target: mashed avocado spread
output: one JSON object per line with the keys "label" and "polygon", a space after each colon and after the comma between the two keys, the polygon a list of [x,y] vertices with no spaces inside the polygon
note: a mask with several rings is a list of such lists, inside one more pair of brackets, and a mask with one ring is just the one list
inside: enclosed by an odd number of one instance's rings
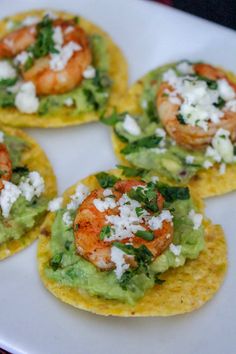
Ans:
{"label": "mashed avocado spread", "polygon": [[[232,157],[228,158],[227,156],[220,157],[215,150],[210,147],[204,150],[191,150],[177,145],[175,141],[166,133],[159,117],[156,105],[156,98],[159,87],[163,79],[163,75],[168,69],[173,69],[177,75],[182,75],[178,70],[178,64],[174,64],[166,65],[151,72],[143,79],[143,90],[140,98],[139,107],[142,113],[135,115],[124,112],[120,114],[114,112],[111,116],[101,119],[103,123],[112,126],[115,134],[119,140],[126,145],[120,152],[127,161],[133,166],[146,171],[146,174],[156,174],[161,177],[163,181],[185,184],[200,170],[212,167],[217,162],[223,162],[219,173],[224,173],[224,162],[234,162],[236,159],[236,146],[233,146],[228,138]],[[136,133],[132,134],[123,127],[127,117],[134,121],[135,126],[132,127]],[[227,139],[227,136],[220,136],[222,141]],[[138,132],[137,129],[136,122],[138,126]],[[178,118],[181,119],[181,114]]]}
{"label": "mashed avocado spread", "polygon": [[[45,197],[34,197],[31,201],[27,201],[24,196],[20,196],[13,205],[11,209],[8,217],[4,217],[0,208],[0,244],[10,240],[17,239],[25,235],[26,232],[34,227],[40,219],[45,213],[47,209],[48,202]],[[29,148],[25,142],[21,139],[17,137],[6,135],[4,135],[4,143],[6,144],[12,163],[12,177],[10,182],[17,186],[18,186],[23,179],[29,174],[28,168],[22,165],[21,159],[22,153]],[[1,191],[0,193],[0,199],[1,197]]]}
{"label": "mashed avocado spread", "polygon": [[[161,284],[165,278],[164,274],[159,278],[160,274],[172,267],[177,267],[183,265],[187,259],[192,259],[197,258],[200,252],[204,247],[204,227],[200,226],[196,228],[192,220],[188,214],[195,209],[192,199],[186,193],[187,188],[184,188],[180,193],[175,189],[167,190],[168,210],[170,210],[173,216],[174,230],[174,237],[172,245],[176,245],[180,249],[177,256],[170,247],[160,256],[153,261],[146,259],[149,255],[144,252],[139,254],[142,264],[138,270],[129,270],[124,273],[120,279],[117,279],[114,271],[102,271],[97,268],[91,263],[77,254],[74,241],[74,233],[72,227],[66,225],[62,218],[67,209],[61,209],[57,211],[54,222],[52,226],[50,243],[51,259],[45,270],[47,277],[54,280],[62,285],[76,288],[86,291],[89,295],[102,297],[108,299],[112,299],[131,304],[133,304],[139,299],[144,296],[145,292],[156,284]],[[72,219],[74,219],[76,211],[71,212]]]}

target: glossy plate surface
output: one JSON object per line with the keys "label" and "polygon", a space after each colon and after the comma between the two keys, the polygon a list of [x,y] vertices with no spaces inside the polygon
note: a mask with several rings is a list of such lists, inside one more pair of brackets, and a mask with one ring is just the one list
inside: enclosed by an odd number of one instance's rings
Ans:
{"label": "glossy plate surface", "polygon": [[[214,299],[199,310],[190,314],[168,318],[135,319],[105,318],[80,311],[60,302],[45,290],[38,277],[36,261],[36,243],[24,251],[0,263],[0,346],[14,353],[49,354],[81,353],[86,354],[144,354],[190,354],[210,354],[235,353],[236,325],[235,327],[236,311],[235,301],[236,295],[236,283],[235,279],[236,269],[236,192],[228,195],[207,201],[207,214],[216,223],[222,224],[226,233],[229,249],[229,268],[225,283]],[[169,8],[139,0],[53,0],[1,0],[1,17],[32,8],[47,8],[55,6],[59,9],[73,11],[90,19],[108,31],[125,53],[130,67],[130,84],[151,69],[166,62],[183,58],[202,59],[229,69],[236,71],[236,32]],[[106,127],[99,124],[91,124],[83,126],[63,129],[45,130],[36,129],[27,131],[42,145],[51,161],[58,179],[60,193],[69,186],[87,175],[97,171],[114,167],[116,162],[112,149],[109,132]]]}

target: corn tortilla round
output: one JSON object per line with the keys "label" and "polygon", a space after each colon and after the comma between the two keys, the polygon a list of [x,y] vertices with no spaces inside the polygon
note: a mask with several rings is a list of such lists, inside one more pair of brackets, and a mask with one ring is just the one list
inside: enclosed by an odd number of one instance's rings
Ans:
{"label": "corn tortilla round", "polygon": [[[58,127],[63,127],[72,125],[76,125],[99,120],[99,113],[93,112],[80,113],[73,116],[69,116],[70,108],[62,107],[59,109],[52,113],[41,116],[38,114],[26,114],[21,112],[15,108],[0,108],[0,123],[16,127],[39,127],[43,128]],[[110,58],[110,63],[109,74],[113,82],[113,84],[108,102],[106,108],[106,112],[110,112],[117,103],[120,98],[127,90],[128,74],[127,64],[123,54],[107,33],[91,22],[79,16],[80,21],[80,25],[89,35],[94,33],[99,34],[106,40],[107,47]],[[32,10],[29,11],[10,16],[0,21],[0,38],[7,34],[7,21],[21,21],[30,16],[37,16],[42,17],[46,10]],[[73,18],[77,15],[60,11],[53,11],[54,14],[64,19],[69,19]]]}
{"label": "corn tortilla round", "polygon": [[[231,192],[236,189],[236,164],[226,164],[226,170],[224,174],[219,174],[219,166],[215,165],[210,169],[197,172],[197,174],[191,178],[188,184],[197,194],[201,198],[205,198],[220,195]],[[129,90],[127,95],[122,99],[118,109],[119,112],[128,112],[134,115],[142,114],[142,109],[140,105],[140,98],[142,94],[144,86],[144,82],[148,74],[142,78],[135,83]],[[112,141],[114,149],[115,154],[119,161],[126,165],[130,166],[129,162],[125,158],[119,151],[125,146],[113,132],[112,134]],[[230,72],[225,72],[230,79],[232,81],[236,83],[236,78],[234,74]],[[166,181],[163,179],[164,183]]]}
{"label": "corn tortilla round", "polygon": [[[22,157],[22,161],[23,165],[27,166],[31,171],[38,171],[44,179],[45,183],[45,190],[43,194],[49,198],[53,198],[57,194],[56,178],[53,171],[52,167],[46,155],[37,143],[31,138],[27,134],[20,130],[8,127],[1,127],[1,130],[7,134],[18,137],[24,140],[30,147],[27,151],[23,153]],[[18,252],[23,249],[29,245],[39,236],[40,230],[40,225],[38,225],[29,231],[23,236],[20,239],[7,241],[0,245],[0,260],[8,257]]]}
{"label": "corn tortilla round", "polygon": [[[106,316],[110,315],[126,317],[159,316],[168,316],[190,312],[197,309],[210,300],[219,288],[224,278],[227,267],[227,251],[225,238],[222,228],[218,225],[214,225],[205,219],[205,248],[196,260],[188,260],[185,265],[178,268],[168,270],[164,274],[165,283],[158,285],[147,291],[146,295],[133,306],[113,300],[108,300],[94,296],[90,296],[83,290],[62,285],[56,281],[48,279],[45,274],[45,270],[51,257],[50,248],[50,242],[51,228],[55,215],[54,213],[49,213],[41,229],[38,247],[38,264],[40,276],[46,288],[55,296],[59,299],[77,308]],[[79,182],[84,184],[91,190],[100,187],[94,175]],[[72,195],[76,186],[73,186],[64,193],[64,206],[68,203],[70,195]],[[114,170],[110,173],[120,176],[120,172]],[[198,205],[202,210],[202,201],[196,200]]]}

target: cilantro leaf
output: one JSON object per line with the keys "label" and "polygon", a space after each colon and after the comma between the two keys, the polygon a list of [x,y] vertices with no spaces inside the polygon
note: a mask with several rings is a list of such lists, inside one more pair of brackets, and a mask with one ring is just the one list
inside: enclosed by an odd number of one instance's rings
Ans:
{"label": "cilantro leaf", "polygon": [[34,58],[38,59],[39,58],[46,56],[50,53],[58,53],[58,51],[55,47],[55,44],[53,38],[53,21],[46,15],[44,17],[41,22],[37,24],[37,37],[35,43],[28,48],[28,52],[32,53]]}
{"label": "cilantro leaf", "polygon": [[219,97],[218,101],[215,103],[214,102],[214,106],[220,109],[224,107],[226,102],[222,97]]}
{"label": "cilantro leaf", "polygon": [[109,237],[111,234],[111,227],[110,225],[106,225],[102,227],[100,234],[100,239],[103,240],[106,238],[110,238]]}
{"label": "cilantro leaf", "polygon": [[15,85],[17,81],[17,77],[13,78],[3,79],[0,80],[0,88],[4,88]]}
{"label": "cilantro leaf", "polygon": [[140,168],[132,167],[121,165],[117,165],[117,168],[121,169],[124,176],[129,177],[143,177],[145,175],[146,171],[145,169]]}
{"label": "cilantro leaf", "polygon": [[147,184],[145,188],[141,187],[138,187],[134,189],[132,189],[128,192],[128,196],[132,199],[134,199],[141,203],[142,207],[146,209],[148,209],[154,212],[158,212],[159,210],[157,203],[157,189],[155,184],[151,182]]}
{"label": "cilantro leaf", "polygon": [[124,120],[126,113],[118,114],[115,109],[114,109],[111,115],[107,117],[102,116],[100,119],[101,122],[107,125],[111,126],[115,126],[118,122],[122,122]]}
{"label": "cilantro leaf", "polygon": [[60,266],[62,260],[63,254],[64,253],[58,253],[54,255],[51,259],[49,263],[50,263],[50,265],[55,272]]}
{"label": "cilantro leaf", "polygon": [[184,119],[182,114],[177,114],[177,116],[176,116],[178,121],[179,121],[180,124],[185,125],[186,125],[186,123]]}
{"label": "cilantro leaf", "polygon": [[97,174],[96,173],[96,178],[98,181],[98,182],[102,188],[106,188],[113,187],[116,182],[120,180],[119,178],[113,175],[109,174],[105,172],[101,172]]}
{"label": "cilantro leaf", "polygon": [[187,187],[178,187],[168,186],[164,184],[158,183],[157,186],[158,191],[160,192],[165,199],[166,202],[172,202],[176,200],[186,200],[190,198],[189,188]]}
{"label": "cilantro leaf", "polygon": [[148,241],[152,241],[154,238],[154,233],[151,231],[146,231],[148,230],[142,231],[144,230],[138,230],[135,235],[136,236]]}
{"label": "cilantro leaf", "polygon": [[155,135],[150,135],[152,136],[148,136],[135,141],[127,144],[121,151],[122,154],[127,155],[131,153],[136,152],[143,148],[150,149],[148,148],[153,148],[157,147],[162,139],[162,137],[158,137]]}

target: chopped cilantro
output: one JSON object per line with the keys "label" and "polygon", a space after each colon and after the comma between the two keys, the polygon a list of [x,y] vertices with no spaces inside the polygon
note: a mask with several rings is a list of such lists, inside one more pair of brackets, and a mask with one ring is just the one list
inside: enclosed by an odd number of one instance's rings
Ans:
{"label": "chopped cilantro", "polygon": [[220,109],[224,107],[226,102],[222,97],[219,97],[218,101],[215,103],[214,102],[214,106]]}
{"label": "chopped cilantro", "polygon": [[184,119],[182,114],[177,114],[177,120],[178,120],[180,124],[186,125],[186,123]]}
{"label": "chopped cilantro", "polygon": [[34,58],[40,58],[45,56],[49,54],[50,53],[58,53],[58,51],[55,47],[55,44],[53,38],[53,22],[51,18],[50,20],[50,16],[45,15],[41,22],[37,24],[37,37],[35,43],[28,48],[28,52],[32,53]]}
{"label": "chopped cilantro", "polygon": [[166,202],[172,202],[176,200],[186,200],[190,198],[190,195],[188,187],[177,187],[169,186],[159,183],[157,185],[158,192],[159,191],[165,199]]}
{"label": "chopped cilantro", "polygon": [[200,80],[205,81],[209,89],[216,90],[218,87],[217,81],[215,80],[210,79],[204,76],[198,75],[196,74],[198,80]]}
{"label": "chopped cilantro", "polygon": [[121,169],[124,176],[129,177],[143,177],[145,175],[146,171],[145,169],[140,168],[132,167],[121,165],[117,165],[117,168]]}
{"label": "chopped cilantro", "polygon": [[118,122],[122,122],[124,120],[126,113],[118,114],[115,109],[114,109],[111,115],[107,117],[102,116],[100,119],[102,123],[103,123],[110,126],[115,126]]}
{"label": "chopped cilantro", "polygon": [[24,71],[26,71],[30,69],[33,65],[34,64],[34,60],[32,56],[29,56],[26,61],[23,67]]}
{"label": "chopped cilantro", "polygon": [[99,183],[102,188],[106,188],[113,187],[116,182],[120,180],[119,178],[113,175],[109,174],[105,172],[101,172],[97,174],[96,173],[96,177]]}
{"label": "chopped cilantro", "polygon": [[0,81],[0,88],[4,88],[9,87],[15,85],[17,81],[17,76],[16,78],[2,79]]}
{"label": "chopped cilantro", "polygon": [[136,207],[135,210],[138,217],[142,215],[144,213],[144,209],[141,207]]}
{"label": "chopped cilantro", "polygon": [[55,272],[60,266],[63,254],[64,253],[57,253],[57,255],[56,253],[50,261],[50,265]]}
{"label": "chopped cilantro", "polygon": [[136,236],[148,241],[152,241],[154,238],[154,233],[151,231],[146,231],[148,230],[144,231],[140,230],[136,232],[135,236]]}
{"label": "chopped cilantro", "polygon": [[153,148],[157,147],[162,139],[162,137],[158,137],[155,135],[150,135],[152,136],[148,136],[135,141],[127,144],[121,151],[122,154],[127,155],[131,153],[136,152],[143,148],[150,149],[148,148]]}
{"label": "chopped cilantro", "polygon": [[100,239],[103,240],[106,238],[109,238],[111,235],[111,226],[109,225],[105,225],[101,230],[100,235]]}
{"label": "chopped cilantro", "polygon": [[140,187],[138,187],[134,189],[132,189],[128,192],[128,196],[132,199],[134,199],[141,203],[142,207],[146,209],[148,209],[154,212],[158,212],[159,210],[157,203],[157,189],[155,184],[151,182],[144,187],[146,188]]}

